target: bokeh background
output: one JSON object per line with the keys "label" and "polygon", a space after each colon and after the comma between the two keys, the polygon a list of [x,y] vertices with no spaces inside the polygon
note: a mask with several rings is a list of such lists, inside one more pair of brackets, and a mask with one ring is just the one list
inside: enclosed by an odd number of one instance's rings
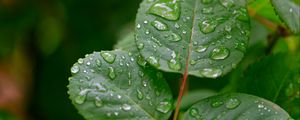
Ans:
{"label": "bokeh background", "polygon": [[[117,41],[121,39],[133,30],[135,16],[141,0],[0,0],[0,120],[83,120],[69,99],[67,92],[68,77],[70,76],[70,68],[77,60],[85,55],[94,51],[111,50]],[[266,56],[278,53],[290,53],[293,55],[300,52],[300,36],[291,34],[275,13],[274,10],[267,0],[255,0],[248,8],[251,19],[251,35],[248,50],[243,60],[236,70],[225,76],[214,80],[201,79],[194,77],[189,77],[189,83],[186,87],[190,90],[207,89],[214,92],[219,91],[225,91],[229,89],[226,85],[230,84],[230,81],[237,81],[249,65]],[[173,91],[174,98],[177,96],[179,83],[181,75],[168,73],[164,73]],[[183,100],[183,105],[193,102],[189,100]],[[298,109],[294,114],[299,116],[300,112]],[[295,0],[299,4],[299,0]],[[300,104],[298,101],[296,105]]]}

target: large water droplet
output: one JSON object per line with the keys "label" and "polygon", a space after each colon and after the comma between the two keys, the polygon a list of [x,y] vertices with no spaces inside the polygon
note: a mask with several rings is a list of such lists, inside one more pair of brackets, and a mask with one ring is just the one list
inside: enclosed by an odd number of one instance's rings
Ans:
{"label": "large water droplet", "polygon": [[210,57],[215,60],[222,60],[228,57],[230,52],[229,51],[227,48],[220,46],[222,47],[218,47],[214,49],[213,50],[211,53]]}
{"label": "large water droplet", "polygon": [[156,20],[152,22],[151,21],[151,25],[155,27],[157,30],[162,31],[168,30],[168,28],[166,24],[160,21]]}
{"label": "large water droplet", "polygon": [[172,107],[172,105],[170,101],[165,100],[165,101],[160,102],[158,106],[156,108],[157,111],[164,113],[168,113]]}
{"label": "large water droplet", "polygon": [[147,63],[142,56],[138,56],[138,58],[137,63],[141,66],[145,67],[146,63]]}
{"label": "large water droplet", "polygon": [[237,108],[240,104],[241,103],[240,100],[239,100],[235,98],[231,98],[227,100],[225,104],[225,107],[228,109],[233,109]]}
{"label": "large water droplet", "polygon": [[195,51],[201,53],[201,52],[205,52],[207,50],[207,46],[200,46],[196,47]]}
{"label": "large water droplet", "polygon": [[181,36],[175,33],[171,33],[171,34],[166,36],[166,39],[173,42],[177,42],[181,40],[182,39]]}
{"label": "large water droplet", "polygon": [[203,14],[209,14],[213,12],[213,7],[206,7],[208,8],[203,8],[202,11]]}
{"label": "large water droplet", "polygon": [[83,64],[84,61],[81,57],[79,60],[78,58],[78,63],[81,64]]}
{"label": "large water droplet", "polygon": [[75,102],[78,104],[83,104],[84,103],[86,98],[86,94],[82,95],[78,95],[75,99]]}
{"label": "large water droplet", "polygon": [[199,26],[201,31],[206,34],[208,33],[212,33],[211,32],[215,31],[216,25],[217,27],[217,22],[213,20],[205,20],[201,22],[200,21]]}
{"label": "large water droplet", "polygon": [[233,7],[234,5],[234,1],[232,0],[219,0],[222,5],[227,8]]}
{"label": "large water droplet", "polygon": [[179,18],[180,14],[180,4],[178,2],[174,2],[174,0],[159,0],[159,1],[152,5],[148,11],[148,13],[155,14],[153,15],[157,15],[168,20],[177,20]]}
{"label": "large water droplet", "polygon": [[143,94],[138,88],[137,91],[137,98],[140,100],[142,100],[144,95]]}
{"label": "large water droplet", "polygon": [[71,69],[71,73],[76,74],[74,73],[78,73],[80,69],[79,68],[77,65],[74,65]]}
{"label": "large water droplet", "polygon": [[122,108],[124,111],[128,111],[131,110],[131,106],[127,104],[123,104],[122,107]]}
{"label": "large water droplet", "polygon": [[103,104],[102,100],[98,97],[96,97],[95,100],[95,102],[94,102],[97,107],[99,107],[103,106]]}
{"label": "large water droplet", "polygon": [[106,52],[101,52],[101,55],[105,61],[111,64],[115,61],[116,55],[112,53]]}
{"label": "large water droplet", "polygon": [[217,99],[215,101],[214,99],[211,103],[211,106],[215,108],[219,107],[225,103],[221,100]]}
{"label": "large water droplet", "polygon": [[113,67],[109,67],[109,74],[108,75],[111,80],[115,79],[116,77],[116,75]]}
{"label": "large water droplet", "polygon": [[213,68],[207,68],[203,69],[199,71],[202,76],[210,78],[216,78],[220,76],[221,74],[222,76],[222,70],[221,69]]}
{"label": "large water droplet", "polygon": [[159,67],[160,66],[159,62],[157,58],[153,56],[151,56],[147,58],[147,61],[152,65],[156,67]]}
{"label": "large water droplet", "polygon": [[168,63],[169,68],[173,70],[179,71],[181,69],[181,65],[180,61],[174,60],[176,59],[171,59]]}

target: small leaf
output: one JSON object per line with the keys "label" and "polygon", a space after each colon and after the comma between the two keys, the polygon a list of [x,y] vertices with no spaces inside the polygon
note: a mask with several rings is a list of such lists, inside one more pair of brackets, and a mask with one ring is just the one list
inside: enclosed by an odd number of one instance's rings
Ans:
{"label": "small leaf", "polygon": [[274,7],[280,17],[286,24],[291,30],[293,32],[299,34],[300,32],[300,19],[299,21],[300,15],[300,8],[299,4],[297,4],[292,0],[271,0]]}
{"label": "small leaf", "polygon": [[75,106],[84,117],[89,120],[126,119],[137,120],[141,119],[146,120],[164,120],[168,119],[172,111],[172,97],[170,89],[160,73],[150,68],[141,67],[137,64],[137,60],[135,56],[133,56],[127,52],[118,50],[116,51],[111,51],[95,52],[86,56],[84,59],[80,58],[71,69],[73,76],[69,78],[70,82],[68,87],[69,89],[70,98]]}
{"label": "small leaf", "polygon": [[211,97],[201,100],[192,106],[184,115],[184,120],[216,120],[245,120],[249,119],[250,120],[286,120],[290,118],[287,112],[286,112],[281,108],[277,105],[273,103],[262,98],[250,95],[239,93],[230,93],[228,94],[224,94]]}
{"label": "small leaf", "polygon": [[184,73],[186,67],[188,70],[188,74],[202,77],[215,78],[228,73],[232,68],[232,64],[237,64],[242,58],[248,43],[249,25],[249,19],[246,7],[246,1],[242,0],[160,0],[152,1],[148,0],[144,0],[141,5],[136,18],[136,43],[142,56],[146,60],[153,66],[161,70],[169,72]]}

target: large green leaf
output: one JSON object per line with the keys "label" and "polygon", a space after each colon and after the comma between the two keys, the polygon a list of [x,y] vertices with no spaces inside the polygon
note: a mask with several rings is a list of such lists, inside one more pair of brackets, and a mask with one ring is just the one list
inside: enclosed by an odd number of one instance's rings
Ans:
{"label": "large green leaf", "polygon": [[240,81],[238,81],[239,85],[238,86],[238,92],[243,92],[251,94],[268,99],[276,103],[285,109],[290,113],[292,117],[300,119],[300,112],[299,108],[300,104],[300,81],[299,83],[300,77],[300,60],[299,55],[294,55],[279,54],[267,57],[256,63],[250,66],[246,73],[244,78]]}
{"label": "large green leaf", "polygon": [[113,120],[120,119],[141,120],[139,119],[148,120],[167,120],[171,114],[173,101],[170,89],[164,80],[161,73],[146,67],[141,67],[136,63],[137,59],[128,52],[118,50],[116,51],[93,52],[95,53],[86,56],[86,58],[78,60],[71,69],[73,75],[70,79],[69,90],[70,98],[81,114],[88,120]]}
{"label": "large green leaf", "polygon": [[142,56],[152,65],[159,69],[164,71],[182,73],[185,71],[185,67],[188,67],[188,74],[202,77],[215,78],[228,73],[242,58],[248,43],[249,25],[249,18],[245,7],[246,1],[242,0],[154,0],[145,0],[141,3],[136,20],[136,43]]}
{"label": "large green leaf", "polygon": [[277,105],[265,99],[250,95],[239,93],[228,93],[230,94],[226,94],[210,97],[206,99],[201,100],[197,103],[192,106],[185,114],[184,116],[184,120],[286,120],[290,118],[287,112],[286,112],[281,108]]}
{"label": "large green leaf", "polygon": [[294,33],[300,33],[300,19],[299,21],[300,15],[300,6],[297,4],[292,0],[272,0],[272,3],[274,7],[278,14],[281,18]]}

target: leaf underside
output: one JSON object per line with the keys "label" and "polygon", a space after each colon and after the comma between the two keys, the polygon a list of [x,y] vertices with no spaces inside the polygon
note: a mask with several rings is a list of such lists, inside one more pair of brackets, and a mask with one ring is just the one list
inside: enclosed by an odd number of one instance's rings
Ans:
{"label": "leaf underside", "polygon": [[88,120],[115,120],[120,119],[141,120],[139,119],[148,120],[165,120],[169,118],[172,110],[172,96],[170,90],[161,73],[154,70],[146,66],[142,67],[138,65],[136,57],[127,52],[116,50],[117,51],[95,52],[86,56],[84,59],[79,59],[71,69],[73,75],[69,78],[70,82],[68,86],[69,90],[70,98],[75,106],[84,117]]}
{"label": "leaf underside", "polygon": [[246,8],[246,2],[242,0],[165,0],[144,0],[141,4],[137,14],[135,31],[136,31],[135,40],[136,38],[136,44],[142,56],[152,65],[161,70],[171,72],[184,73],[185,67],[188,67],[188,74],[200,77],[216,78],[229,72],[242,58],[248,44],[249,26],[249,17]]}
{"label": "leaf underside", "polygon": [[222,120],[286,120],[290,118],[287,112],[286,112],[277,105],[271,102],[261,98],[255,96],[239,93],[228,93],[230,94],[226,94],[210,97],[206,99],[201,100],[197,103],[192,106],[184,115],[184,120],[215,120],[213,119]]}
{"label": "leaf underside", "polygon": [[299,34],[300,32],[300,6],[297,4],[292,0],[272,0],[272,3],[276,11],[280,17],[286,24],[291,30],[293,32]]}

